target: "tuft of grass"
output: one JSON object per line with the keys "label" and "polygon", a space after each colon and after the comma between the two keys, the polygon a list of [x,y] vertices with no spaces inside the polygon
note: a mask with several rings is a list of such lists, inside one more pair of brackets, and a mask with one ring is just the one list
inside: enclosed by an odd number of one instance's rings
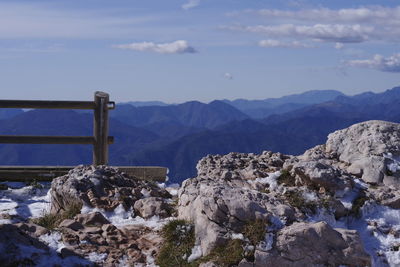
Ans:
{"label": "tuft of grass", "polygon": [[163,228],[161,234],[164,239],[164,243],[160,250],[159,254],[156,260],[156,264],[162,267],[179,266],[183,267],[187,267],[198,266],[198,262],[187,263],[187,258],[191,255],[191,251],[195,243],[195,239],[194,226],[184,220],[173,220],[166,224]]}
{"label": "tuft of grass", "polygon": [[358,218],[361,216],[361,208],[369,198],[365,196],[366,195],[362,193],[354,200],[353,201],[352,208],[351,206],[350,214]]}
{"label": "tuft of grass", "polygon": [[[183,220],[173,220],[164,226],[161,232],[164,241],[156,260],[156,264],[162,267],[178,266],[183,267],[197,267],[200,263],[211,262],[215,263],[217,266],[228,267],[237,265],[243,258],[254,259],[254,250],[247,255],[244,249],[245,241],[238,239],[229,240],[227,243],[214,247],[209,255],[201,258],[190,263],[186,262],[195,243],[195,239],[194,226],[191,224]],[[251,244],[255,246],[265,238],[266,228],[266,223],[262,220],[249,221],[243,228],[243,235],[250,240]]]}
{"label": "tuft of grass", "polygon": [[203,262],[210,261],[214,262],[218,266],[225,267],[229,267],[238,265],[239,263],[244,257],[243,241],[238,239],[232,239],[234,240],[229,240],[227,244],[222,246],[218,246],[213,249],[209,255],[202,260]]}
{"label": "tuft of grass", "polygon": [[262,193],[269,194],[270,193],[270,189],[268,188],[263,188],[260,190],[258,190]]}
{"label": "tuft of grass", "polygon": [[264,220],[258,219],[256,220],[247,222],[243,230],[243,235],[248,239],[250,243],[253,247],[253,249],[248,251],[245,251],[245,255],[244,255],[247,260],[251,262],[254,262],[254,257],[255,249],[258,243],[265,239],[266,229],[266,223]]}
{"label": "tuft of grass", "polygon": [[285,195],[290,205],[297,208],[303,212],[307,212],[311,211],[311,212],[315,213],[317,209],[317,205],[315,202],[311,201],[307,202],[299,191],[288,191],[283,195]]}
{"label": "tuft of grass", "polygon": [[72,219],[78,214],[80,214],[82,206],[82,204],[77,202],[72,202],[66,209],[66,210],[58,214],[47,212],[44,213],[43,216],[38,218],[32,219],[32,222],[43,227],[48,229],[51,230],[59,226],[59,225],[63,220],[68,219]]}
{"label": "tuft of grass", "polygon": [[277,178],[277,183],[280,184],[284,184],[288,186],[295,186],[295,178],[291,175],[289,170],[288,169],[284,169],[281,171],[281,175]]}
{"label": "tuft of grass", "polygon": [[45,213],[44,212],[43,216],[38,218],[32,219],[33,224],[34,223],[50,230],[52,230],[58,226],[61,223],[59,214]]}
{"label": "tuft of grass", "polygon": [[253,246],[257,245],[260,241],[264,240],[266,232],[266,224],[264,220],[258,219],[257,220],[248,222],[245,226],[243,231],[243,235],[248,238],[250,242]]}
{"label": "tuft of grass", "polygon": [[27,181],[24,183],[28,186],[32,186],[34,188],[39,189],[43,189],[43,185],[39,183],[36,179],[33,179],[35,180]]}

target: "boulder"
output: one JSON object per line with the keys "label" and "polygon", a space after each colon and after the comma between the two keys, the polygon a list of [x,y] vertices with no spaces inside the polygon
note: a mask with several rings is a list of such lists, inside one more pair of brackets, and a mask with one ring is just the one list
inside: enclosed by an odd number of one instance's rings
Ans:
{"label": "boulder", "polygon": [[110,224],[110,222],[99,212],[92,212],[94,213],[83,214],[79,214],[75,216],[76,221],[83,225],[87,226],[91,226],[93,225],[97,226],[101,226],[105,224]]}
{"label": "boulder", "polygon": [[146,219],[157,215],[161,218],[169,217],[171,212],[171,208],[170,205],[165,202],[163,198],[155,197],[150,197],[142,199],[136,201],[134,205],[134,210],[142,217]]}
{"label": "boulder", "polygon": [[179,218],[194,222],[195,226],[196,244],[201,246],[202,251],[204,255],[210,252],[215,245],[222,244],[227,240],[226,233],[230,230],[237,232],[241,232],[246,223],[257,219],[268,220],[270,214],[265,207],[269,200],[267,196],[259,193],[257,191],[244,188],[236,187],[223,183],[218,183],[210,179],[195,178],[186,180],[179,191],[178,216]]}
{"label": "boulder", "polygon": [[318,161],[313,160],[311,161],[300,161],[294,164],[292,168],[295,174],[299,176],[303,183],[304,184],[312,184],[318,187],[323,187],[329,191],[334,192],[338,190],[342,190],[348,187],[352,187],[349,181],[344,179],[344,174],[339,169],[327,164],[322,163]]}
{"label": "boulder", "polygon": [[400,186],[400,173],[395,167],[395,171],[391,170],[390,164],[396,162],[400,155],[400,124],[382,121],[368,121],[356,124],[348,128],[331,133],[328,137],[326,145],[326,152],[336,158],[340,161],[345,162],[349,165],[348,170],[350,173],[361,174],[364,181],[374,184],[389,184],[399,188]]}
{"label": "boulder", "polygon": [[338,266],[342,265],[355,266],[371,266],[371,260],[369,255],[365,251],[361,241],[356,231],[344,229],[334,229],[325,222],[311,223],[307,223],[301,222],[284,228],[278,232],[273,249],[268,251],[255,250],[255,266]]}

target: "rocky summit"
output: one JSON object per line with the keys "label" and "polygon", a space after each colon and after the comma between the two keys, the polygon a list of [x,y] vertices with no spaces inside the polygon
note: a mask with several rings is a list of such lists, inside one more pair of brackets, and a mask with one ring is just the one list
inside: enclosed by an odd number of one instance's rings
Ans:
{"label": "rocky summit", "polygon": [[303,155],[295,156],[267,151],[260,154],[230,153],[226,155],[209,155],[198,161],[196,177],[185,180],[179,188],[145,181],[127,175],[114,168],[105,166],[78,166],[67,175],[54,179],[46,197],[33,196],[27,206],[39,199],[49,204],[47,213],[29,217],[1,208],[1,202],[18,199],[13,197],[23,189],[4,188],[0,192],[0,258],[5,265],[20,266],[70,265],[84,266],[236,266],[400,266],[400,124],[378,121],[366,121],[330,134],[326,143],[307,150]]}

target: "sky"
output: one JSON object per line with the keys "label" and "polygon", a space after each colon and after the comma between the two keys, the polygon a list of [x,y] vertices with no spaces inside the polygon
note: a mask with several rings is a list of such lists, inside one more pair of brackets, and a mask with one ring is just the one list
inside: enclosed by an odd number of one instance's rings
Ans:
{"label": "sky", "polygon": [[178,103],[191,100],[206,102],[216,99],[263,99],[314,90],[334,89],[350,95],[368,91],[380,92],[400,85],[400,2],[396,0],[365,1],[359,0],[198,0],[40,0],[20,1],[16,0],[0,0],[0,90],[2,99],[30,99],[91,100],[95,91],[109,92],[112,100],[119,102],[160,100],[169,103]]}

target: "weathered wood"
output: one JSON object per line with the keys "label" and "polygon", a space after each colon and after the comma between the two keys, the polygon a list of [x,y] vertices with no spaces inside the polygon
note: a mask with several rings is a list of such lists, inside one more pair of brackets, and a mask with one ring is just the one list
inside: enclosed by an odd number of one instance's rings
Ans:
{"label": "weathered wood", "polygon": [[[64,175],[68,173],[68,171],[74,168],[73,166],[0,166],[0,181],[23,181],[35,179],[41,181],[50,181],[55,178]],[[121,171],[129,175],[140,179],[161,182],[165,182],[167,174],[167,168],[163,167],[153,166],[114,166]]]}
{"label": "weathered wood", "polygon": [[91,101],[52,101],[32,100],[0,100],[0,108],[17,108],[40,109],[91,109],[91,110],[95,109],[95,103]]}
{"label": "weathered wood", "polygon": [[96,107],[94,111],[94,140],[95,140],[93,152],[93,165],[108,165],[108,142],[107,142],[109,126],[108,121],[108,111],[109,95],[103,92],[96,92],[95,95],[94,102]]}
{"label": "weathered wood", "polygon": [[[4,135],[0,135],[0,143],[28,144],[95,144],[95,138],[90,136],[22,136]],[[114,141],[114,137],[108,137],[107,144],[112,144]]]}

